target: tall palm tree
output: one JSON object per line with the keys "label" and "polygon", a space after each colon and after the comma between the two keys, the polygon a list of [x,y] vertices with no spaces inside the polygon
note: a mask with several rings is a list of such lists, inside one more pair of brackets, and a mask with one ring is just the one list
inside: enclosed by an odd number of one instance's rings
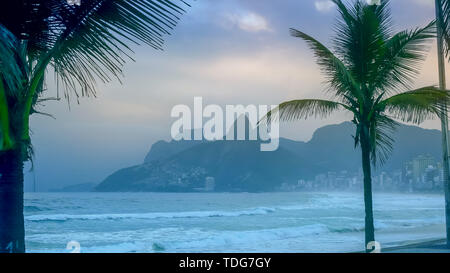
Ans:
{"label": "tall palm tree", "polygon": [[388,0],[382,0],[380,5],[369,5],[364,1],[355,1],[354,5],[348,7],[340,0],[332,0],[337,5],[340,15],[336,27],[336,35],[333,41],[333,51],[312,37],[296,29],[291,29],[291,35],[303,39],[314,52],[318,63],[325,75],[332,100],[312,99],[295,100],[282,103],[265,117],[269,123],[275,113],[283,122],[307,118],[312,116],[325,118],[337,110],[346,110],[353,114],[353,121],[355,125],[354,146],[360,146],[362,154],[362,165],[364,176],[365,226],[365,240],[366,246],[375,240],[372,194],[372,166],[384,163],[392,149],[393,141],[391,135],[398,124],[396,120],[418,124],[437,115],[450,97],[446,92],[434,87],[425,87],[413,90],[410,89],[421,62],[425,57],[428,49],[427,44],[435,35],[435,24],[431,23],[423,28],[396,33],[392,33],[392,21]]}
{"label": "tall palm tree", "polygon": [[75,6],[74,1],[60,0],[16,0],[5,3],[0,10],[0,135],[0,252],[25,252],[23,206],[23,163],[31,158],[32,152],[30,137],[29,122],[30,115],[38,112],[39,103],[48,99],[44,97],[45,91],[45,76],[49,69],[54,72],[58,86],[63,92],[66,98],[95,95],[98,81],[107,82],[122,77],[122,68],[132,52],[130,45],[144,43],[155,49],[162,49],[163,37],[175,26],[187,3],[182,0],[82,0]]}
{"label": "tall palm tree", "polygon": [[[445,58],[444,54],[449,55],[450,49],[450,0],[435,0],[435,4],[437,28],[437,44],[438,60],[439,82],[439,86],[441,90],[446,90],[445,62]],[[444,183],[445,203],[446,225],[447,248],[450,248],[450,177],[449,146],[448,131],[449,133],[448,120],[448,112],[447,105],[445,105],[441,114],[441,121],[443,156]]]}

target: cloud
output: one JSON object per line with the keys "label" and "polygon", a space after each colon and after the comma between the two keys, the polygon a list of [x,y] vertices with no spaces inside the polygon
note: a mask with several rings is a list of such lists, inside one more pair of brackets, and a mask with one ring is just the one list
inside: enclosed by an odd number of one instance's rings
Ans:
{"label": "cloud", "polygon": [[225,27],[237,27],[242,30],[249,32],[256,32],[271,31],[271,29],[268,22],[265,18],[258,14],[251,12],[244,12],[246,13],[234,14],[225,14]]}
{"label": "cloud", "polygon": [[334,7],[334,3],[328,0],[324,0],[326,1],[315,1],[315,8],[320,12],[328,12]]}

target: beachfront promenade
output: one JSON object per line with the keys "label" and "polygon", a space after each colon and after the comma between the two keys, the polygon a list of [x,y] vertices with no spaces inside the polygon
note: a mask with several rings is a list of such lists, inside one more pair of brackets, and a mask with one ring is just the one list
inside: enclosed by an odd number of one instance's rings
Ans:
{"label": "beachfront promenade", "polygon": [[446,248],[445,244],[446,240],[445,239],[442,239],[438,240],[430,241],[414,243],[403,246],[396,247],[386,248],[382,250],[382,253],[450,253],[450,249]]}

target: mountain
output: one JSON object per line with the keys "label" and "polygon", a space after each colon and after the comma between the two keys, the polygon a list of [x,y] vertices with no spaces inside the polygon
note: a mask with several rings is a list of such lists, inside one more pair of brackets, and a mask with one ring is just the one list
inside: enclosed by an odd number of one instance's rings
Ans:
{"label": "mountain", "polygon": [[200,141],[190,141],[182,140],[180,141],[175,141],[169,142],[163,141],[159,141],[152,145],[150,150],[144,159],[144,163],[149,163],[156,160],[166,159],[182,151],[190,148],[203,142]]}
{"label": "mountain", "polygon": [[217,191],[268,191],[273,190],[282,183],[294,183],[302,177],[312,178],[316,170],[313,164],[307,163],[307,160],[286,149],[281,147],[276,152],[260,152],[260,142],[234,141],[216,141],[214,142],[206,142],[189,147],[173,143],[175,147],[180,148],[180,152],[168,157],[162,155],[158,158],[140,165],[120,170],[105,179],[95,190],[102,191],[192,191],[197,188],[202,188],[207,177],[214,177]]}
{"label": "mountain", "polygon": [[[214,177],[216,191],[270,191],[280,187],[282,183],[296,184],[299,179],[309,179],[320,173],[345,170],[356,173],[361,167],[360,150],[354,148],[353,136],[355,128],[349,121],[341,124],[325,126],[316,130],[311,140],[307,142],[296,141],[280,138],[280,148],[273,152],[260,152],[260,141],[173,141],[169,142],[159,141],[152,146],[143,164],[119,170],[108,177],[96,187],[96,191],[178,191],[183,192],[197,190],[204,187],[207,177]],[[437,159],[441,159],[440,144],[441,133],[437,130],[428,130],[413,126],[400,125],[394,136],[395,141],[393,153],[384,166],[375,170],[377,171],[401,169],[404,162],[408,161],[419,155],[428,154]]]}
{"label": "mountain", "polygon": [[[144,160],[144,163],[149,163],[155,160],[160,160],[168,158],[182,151],[202,143],[206,142],[202,140],[181,140],[179,141],[173,141],[169,142],[163,141],[158,141],[152,145]],[[191,139],[194,139],[194,130],[190,131]]]}
{"label": "mountain", "polygon": [[[352,137],[355,133],[354,125],[350,122],[345,122],[341,124],[325,126],[315,131],[312,138],[308,143],[282,139],[279,145],[299,155],[305,155],[321,169],[321,172],[346,170],[351,171],[356,171],[360,169],[361,165],[361,154],[359,148],[354,149],[354,141]],[[388,160],[382,167],[378,167],[379,171],[391,171],[397,169],[401,169],[403,164],[417,156],[427,154],[433,156],[436,160],[440,160],[442,156],[441,151],[441,133],[437,130],[429,130],[414,126],[400,125],[393,135],[394,143],[394,149]]]}

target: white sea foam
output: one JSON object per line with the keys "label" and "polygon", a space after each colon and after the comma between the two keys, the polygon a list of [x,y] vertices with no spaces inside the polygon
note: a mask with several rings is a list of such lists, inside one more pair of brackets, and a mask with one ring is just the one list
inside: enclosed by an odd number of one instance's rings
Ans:
{"label": "white sea foam", "polygon": [[[66,234],[55,234],[44,236],[40,235],[28,236],[27,240],[37,243],[47,243],[50,241],[63,241],[69,239],[79,241],[82,247],[82,252],[164,252],[215,251],[221,251],[235,249],[243,247],[250,251],[256,251],[261,248],[273,249],[277,247],[286,249],[286,245],[299,240],[303,242],[330,232],[326,225],[318,224],[314,224],[297,227],[268,229],[252,230],[230,231],[210,230],[194,228],[193,229],[171,228],[137,230],[133,231],[107,232],[81,232]],[[55,252],[60,252],[64,249],[56,249]]]}
{"label": "white sea foam", "polygon": [[175,212],[163,212],[141,213],[110,214],[84,214],[80,215],[66,214],[53,214],[49,215],[45,214],[39,214],[24,217],[28,221],[32,221],[36,222],[43,221],[57,221],[80,220],[109,220],[132,219],[146,219],[169,218],[192,218],[215,217],[234,217],[250,215],[260,215],[270,213],[275,211],[273,208],[259,207],[250,209],[235,211],[197,211]]}

